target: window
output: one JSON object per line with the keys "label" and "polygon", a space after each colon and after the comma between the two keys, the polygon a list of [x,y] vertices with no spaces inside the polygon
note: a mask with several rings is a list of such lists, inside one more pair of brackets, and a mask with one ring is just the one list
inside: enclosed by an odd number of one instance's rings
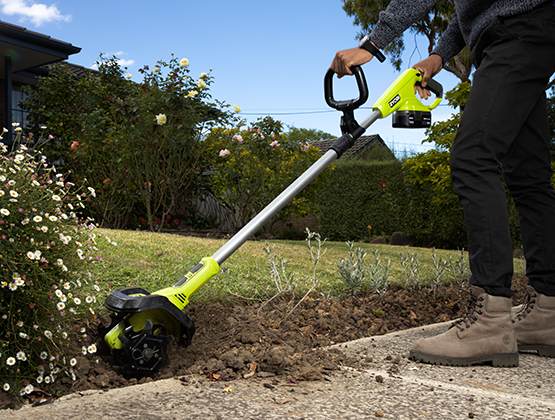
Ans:
{"label": "window", "polygon": [[19,123],[21,127],[26,127],[27,120],[28,116],[28,112],[23,110],[20,106],[20,102],[28,96],[25,93],[21,92],[18,87],[14,86],[12,92],[12,122],[16,122]]}

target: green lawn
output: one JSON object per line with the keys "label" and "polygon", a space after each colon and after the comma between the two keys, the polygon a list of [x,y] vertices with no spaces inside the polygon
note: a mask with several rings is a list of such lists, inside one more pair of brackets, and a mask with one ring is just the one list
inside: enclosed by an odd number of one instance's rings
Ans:
{"label": "green lawn", "polygon": [[[96,233],[110,238],[117,246],[110,245],[105,241],[99,241],[100,255],[109,263],[93,266],[93,277],[101,284],[116,288],[132,285],[142,287],[151,292],[173,285],[204,257],[210,256],[224,244],[226,240],[220,240],[147,232],[98,229]],[[270,273],[268,254],[262,250],[266,242],[248,241],[226,261],[222,265],[219,273],[201,288],[191,301],[202,303],[228,300],[232,293],[265,301],[277,292]],[[389,282],[405,283],[406,274],[401,262],[411,256],[420,263],[421,283],[430,283],[435,271],[432,249],[356,243],[354,248],[361,247],[368,252],[367,261],[372,259],[371,251],[379,252],[382,263],[388,258],[391,262]],[[306,241],[276,241],[269,241],[274,253],[288,262],[287,272],[293,273],[293,283],[297,284],[296,293],[300,297],[311,287],[313,279],[313,265]],[[336,269],[339,260],[347,257],[348,246],[341,242],[327,242],[322,246],[328,250],[320,260],[317,269],[318,284],[317,291],[328,296],[339,296],[347,291]],[[462,254],[467,267],[467,252],[436,250],[436,260],[451,261],[459,260]],[[442,281],[453,281],[451,273],[447,268],[442,275]],[[515,272],[523,272],[522,260],[515,260]]]}

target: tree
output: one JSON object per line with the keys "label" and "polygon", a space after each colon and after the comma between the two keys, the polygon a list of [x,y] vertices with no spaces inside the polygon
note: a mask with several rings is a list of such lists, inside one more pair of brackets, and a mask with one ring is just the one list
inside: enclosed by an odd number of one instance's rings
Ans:
{"label": "tree", "polygon": [[[212,162],[213,170],[210,181],[211,191],[219,203],[231,213],[237,231],[248,222],[319,158],[317,148],[309,146],[308,143],[289,138],[283,131],[282,123],[269,117],[259,119],[252,127],[241,129],[230,129],[220,128],[213,130],[207,137],[207,155]],[[293,199],[265,229],[270,231],[273,223],[279,219],[286,219],[291,213],[301,217],[314,209],[315,195],[324,178],[321,176],[305,188],[302,193]]]}
{"label": "tree", "polygon": [[294,141],[303,142],[325,140],[332,139],[336,138],[336,136],[318,129],[309,129],[305,128],[289,127],[289,129],[286,133],[287,137],[290,141]]}
{"label": "tree", "polygon": [[[427,50],[428,54],[432,52],[442,34],[446,29],[454,13],[454,0],[439,0],[429,13],[410,26],[408,30],[412,34],[424,36],[428,40]],[[348,16],[354,17],[354,24],[361,27],[362,31],[356,36],[360,39],[371,31],[378,21],[380,12],[386,9],[391,0],[343,0],[343,8]],[[443,68],[453,74],[463,81],[467,81],[471,72],[472,65],[469,51],[466,47]],[[404,35],[394,41],[384,49],[384,53],[390,57],[393,67],[399,71],[402,63],[402,54],[405,49]]]}

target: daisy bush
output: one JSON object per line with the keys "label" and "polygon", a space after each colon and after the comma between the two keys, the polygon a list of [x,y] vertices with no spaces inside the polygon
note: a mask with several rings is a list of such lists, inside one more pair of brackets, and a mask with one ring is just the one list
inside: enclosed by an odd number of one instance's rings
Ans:
{"label": "daisy bush", "polygon": [[2,143],[0,150],[0,389],[24,396],[42,384],[51,384],[65,376],[75,381],[78,377],[78,356],[96,353],[96,345],[89,341],[86,324],[94,324],[99,305],[96,296],[101,290],[87,272],[87,264],[100,262],[92,256],[98,239],[89,221],[79,222],[78,217],[88,200],[95,197],[95,189],[76,186],[63,174],[45,163],[46,157],[22,143],[33,139],[30,132],[26,139],[18,134],[15,148],[11,151]]}

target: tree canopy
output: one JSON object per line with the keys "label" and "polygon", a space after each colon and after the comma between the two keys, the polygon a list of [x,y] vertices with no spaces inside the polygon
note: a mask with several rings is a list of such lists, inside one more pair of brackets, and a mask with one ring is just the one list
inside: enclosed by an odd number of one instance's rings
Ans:
{"label": "tree canopy", "polygon": [[[431,10],[419,20],[409,27],[408,32],[425,37],[428,42],[427,49],[428,55],[432,51],[451,20],[454,13],[454,0],[439,0]],[[355,25],[359,26],[362,30],[356,35],[360,39],[369,33],[378,22],[380,12],[386,10],[391,0],[343,0],[343,8],[349,17],[353,17]],[[454,74],[462,81],[468,81],[472,65],[468,48],[466,48],[443,67],[448,71]],[[389,57],[394,68],[400,71],[402,63],[402,55],[405,50],[405,35],[398,38],[384,49],[384,53]]]}

